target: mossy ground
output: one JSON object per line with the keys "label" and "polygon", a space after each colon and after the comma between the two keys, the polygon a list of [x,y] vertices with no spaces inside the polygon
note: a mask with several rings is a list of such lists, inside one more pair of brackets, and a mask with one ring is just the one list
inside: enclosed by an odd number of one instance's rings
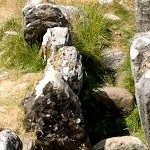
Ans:
{"label": "mossy ground", "polygon": [[[105,85],[114,86],[115,84],[115,74],[121,72],[126,71],[126,76],[123,81],[121,86],[126,88],[134,94],[134,87],[133,80],[131,76],[129,53],[130,44],[131,40],[135,33],[135,26],[134,13],[132,9],[130,10],[126,9],[116,1],[113,5],[103,7],[98,4],[95,0],[91,1],[68,1],[65,3],[77,5],[82,8],[85,12],[85,16],[84,21],[79,19],[73,26],[73,42],[75,47],[79,50],[81,54],[83,59],[84,75],[84,85],[80,96],[89,134],[90,134],[93,144],[98,140],[109,137],[113,136],[129,134],[134,135],[138,137],[144,141],[144,135],[140,124],[138,112],[136,106],[130,116],[126,118],[121,117],[117,118],[106,119],[107,112],[103,113],[99,110],[104,108],[93,111],[97,108],[97,104],[91,94],[93,88],[100,87]],[[1,27],[0,32],[0,70],[6,70],[14,77],[8,77],[17,83],[18,78],[21,82],[25,73],[34,73],[27,87],[21,91],[21,94],[16,94],[18,92],[14,92],[16,95],[1,98],[0,102],[0,106],[6,106],[7,114],[0,112],[0,118],[5,115],[6,115],[8,122],[4,123],[4,119],[0,119],[0,128],[11,128],[15,131],[22,136],[26,134],[22,126],[22,117],[18,117],[18,115],[23,116],[22,111],[18,105],[26,94],[30,92],[33,88],[38,80],[40,75],[41,70],[43,70],[44,66],[43,60],[39,56],[40,45],[36,44],[31,47],[25,42],[23,37],[22,22],[22,16],[19,15],[6,21]],[[101,50],[108,48],[114,48],[114,47],[126,52],[127,54],[127,58],[123,66],[116,72],[112,72],[108,71],[102,61]],[[109,12],[113,13],[122,19],[119,21],[111,21],[103,18],[104,14]],[[16,36],[12,36],[4,38],[4,31],[15,31],[18,33]],[[19,1],[21,9],[23,1]],[[131,9],[133,6],[131,2]],[[116,34],[119,33],[119,36]],[[13,116],[11,120],[12,114]]]}

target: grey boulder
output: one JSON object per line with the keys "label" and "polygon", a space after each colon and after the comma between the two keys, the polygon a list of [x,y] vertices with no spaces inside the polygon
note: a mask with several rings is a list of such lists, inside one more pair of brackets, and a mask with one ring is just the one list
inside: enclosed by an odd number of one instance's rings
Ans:
{"label": "grey boulder", "polygon": [[94,146],[93,150],[148,150],[148,149],[138,138],[131,136],[124,136],[122,137],[115,137],[106,139],[99,142],[99,143]]}
{"label": "grey boulder", "polygon": [[0,133],[0,150],[22,150],[22,143],[20,139],[19,138],[16,133],[12,132],[13,131],[6,129],[8,130],[2,130]]}
{"label": "grey boulder", "polygon": [[68,22],[63,14],[60,9],[51,4],[47,3],[45,4],[38,4],[32,5],[26,4],[26,5],[23,10],[24,22],[24,36],[26,41],[30,43],[33,43],[39,41],[41,42],[43,37],[49,27],[50,28],[60,26],[67,26],[68,24]]}
{"label": "grey boulder", "polygon": [[97,101],[98,101],[105,105],[106,107],[107,108],[113,112],[117,115],[117,114],[121,114],[125,116],[129,115],[133,109],[134,106],[134,102],[132,94],[126,89],[117,87],[103,87],[105,88],[101,88],[95,89],[93,95],[96,97]]}

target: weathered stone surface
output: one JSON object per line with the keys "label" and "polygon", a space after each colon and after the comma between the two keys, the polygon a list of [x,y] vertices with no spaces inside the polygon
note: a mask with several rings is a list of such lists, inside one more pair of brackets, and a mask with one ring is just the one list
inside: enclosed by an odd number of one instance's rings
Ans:
{"label": "weathered stone surface", "polygon": [[126,116],[130,114],[133,109],[134,105],[134,102],[132,94],[126,89],[117,87],[106,87],[102,88],[99,88],[94,90],[94,93],[93,93],[97,100],[98,101],[105,105],[108,109],[113,111],[117,116],[119,112],[121,114],[122,114]]}
{"label": "weathered stone surface", "polygon": [[[69,85],[73,91],[78,95],[82,86],[83,76],[82,69],[81,56],[76,48],[72,46],[64,46],[67,45],[71,45],[71,37],[68,28],[56,27],[54,28],[48,29],[46,34],[44,35],[42,45],[42,50],[44,55],[44,59],[47,60],[48,63],[51,63],[52,66],[60,72],[63,78]],[[47,65],[46,69],[50,66],[48,65]]]}
{"label": "weathered stone surface", "polygon": [[65,17],[62,13],[60,9],[54,6],[56,5],[46,4],[36,4],[32,5],[28,4],[24,7],[23,11],[24,19],[24,32],[25,40],[30,43],[33,43],[37,41],[42,41],[42,39],[48,28],[50,28],[60,26],[67,26],[68,24],[68,22]]}
{"label": "weathered stone surface", "polygon": [[150,0],[135,0],[135,7],[136,19],[137,31],[140,32],[150,31]]}
{"label": "weathered stone surface", "polygon": [[15,133],[10,130],[4,130],[0,132],[0,150],[22,150],[22,143],[19,138]]}
{"label": "weathered stone surface", "polygon": [[0,71],[0,80],[8,78],[8,72],[4,71]]}
{"label": "weathered stone surface", "polygon": [[111,70],[116,70],[120,68],[118,67],[122,67],[120,66],[124,63],[126,56],[125,52],[122,51],[117,49],[104,49],[102,53],[103,61],[107,68]]}
{"label": "weathered stone surface", "polygon": [[104,18],[114,21],[120,21],[122,19],[117,16],[111,13],[106,13],[104,16]]}
{"label": "weathered stone surface", "polygon": [[111,4],[115,1],[113,0],[99,0],[99,2],[101,5],[110,4]]}
{"label": "weathered stone surface", "polygon": [[90,143],[87,134],[86,134],[84,122],[82,114],[81,105],[77,95],[78,95],[82,86],[82,80],[83,76],[82,69],[81,57],[79,53],[75,47],[71,46],[71,40],[68,28],[57,27],[48,29],[46,33],[43,38],[42,46],[42,50],[45,56],[44,56],[47,61],[47,64],[45,70],[45,75],[44,77],[35,88],[34,92],[25,99],[24,105],[26,112],[25,121],[25,125],[27,129],[35,128],[36,132],[37,140],[35,145],[37,149],[41,149],[41,147],[46,150],[53,150],[57,149],[68,150],[79,150],[81,149],[86,150],[90,149]]}
{"label": "weathered stone surface", "polygon": [[140,117],[142,122],[143,128],[144,126],[145,133],[147,140],[147,141],[150,146],[150,120],[149,122],[150,118],[150,70],[148,70],[140,79],[135,85],[136,89],[136,97],[139,110],[140,114]]}
{"label": "weathered stone surface", "polygon": [[54,55],[57,51],[59,49],[64,46],[68,46],[72,44],[71,37],[69,30],[67,27],[53,27],[55,28],[51,28],[47,29],[47,31],[45,35],[43,36],[43,40],[41,49],[44,56],[44,60],[50,59],[53,60]]}
{"label": "weathered stone surface", "polygon": [[120,87],[124,88],[125,86],[124,82],[125,82],[127,75],[128,77],[128,72],[126,71],[122,71],[124,72],[117,72],[115,80],[115,85],[116,87]]}
{"label": "weathered stone surface", "polygon": [[[36,126],[37,133],[37,138],[40,143],[44,149],[53,150],[57,148],[64,150],[79,150],[80,148],[84,150],[89,148],[89,142],[85,130],[83,118],[80,103],[78,98],[71,89],[68,85],[63,79],[59,71],[56,71],[51,64],[45,74],[45,76],[40,82],[37,86],[33,94],[32,94],[25,99],[25,104],[26,112],[25,123],[28,129],[32,128]],[[41,93],[41,88],[43,93]]]}
{"label": "weathered stone surface", "polygon": [[93,149],[96,150],[148,150],[148,149],[138,138],[130,136],[125,136],[121,137],[115,137],[106,139],[101,141],[97,144],[95,145]]}
{"label": "weathered stone surface", "polygon": [[140,114],[140,116],[147,140],[147,141],[150,147],[150,121],[149,123],[150,115],[150,101],[149,86],[150,80],[149,82],[150,74],[150,36],[150,32],[142,32],[144,33],[140,33],[136,34],[133,40],[130,51],[130,55],[132,71],[133,76],[135,83],[136,100],[137,100],[138,107]]}
{"label": "weathered stone surface", "polygon": [[133,40],[130,50],[131,65],[132,71],[133,76],[135,80],[136,83],[148,69],[149,71],[150,65],[150,58],[149,60],[150,54],[150,32],[146,32],[144,33],[145,32],[136,34],[134,38],[133,39]]}

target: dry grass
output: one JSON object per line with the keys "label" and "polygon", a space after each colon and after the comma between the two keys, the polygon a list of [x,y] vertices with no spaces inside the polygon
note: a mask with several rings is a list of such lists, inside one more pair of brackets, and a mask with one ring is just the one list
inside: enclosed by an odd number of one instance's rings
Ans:
{"label": "dry grass", "polygon": [[23,126],[23,119],[24,115],[21,105],[20,107],[21,102],[26,95],[34,88],[38,80],[41,78],[42,74],[41,72],[39,73],[30,73],[22,75],[16,71],[12,72],[10,70],[8,77],[0,80],[0,122],[0,128],[3,129],[10,129],[16,132],[21,138],[25,138],[26,136],[30,136],[33,134],[31,133],[26,133]]}
{"label": "dry grass", "polygon": [[18,1],[14,0],[0,0],[0,11],[1,9],[0,16],[0,24],[1,24],[8,19],[16,15],[21,12],[21,10],[25,0],[16,0]]}

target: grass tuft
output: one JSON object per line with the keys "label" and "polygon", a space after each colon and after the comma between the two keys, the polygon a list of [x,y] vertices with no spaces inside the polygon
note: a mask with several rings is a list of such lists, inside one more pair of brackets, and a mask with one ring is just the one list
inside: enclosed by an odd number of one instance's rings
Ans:
{"label": "grass tuft", "polygon": [[[2,52],[2,56],[0,57],[1,65],[7,69],[16,69],[21,71],[25,73],[26,72],[35,72],[40,70],[43,69],[44,65],[42,60],[39,56],[40,45],[39,44],[35,44],[31,46],[27,44],[24,40],[22,28],[22,19],[20,18],[13,18],[9,20],[3,25],[3,26],[0,31],[1,44],[0,45],[0,52]],[[5,31],[16,31],[17,33],[17,35],[13,35],[7,36],[5,35]]]}

